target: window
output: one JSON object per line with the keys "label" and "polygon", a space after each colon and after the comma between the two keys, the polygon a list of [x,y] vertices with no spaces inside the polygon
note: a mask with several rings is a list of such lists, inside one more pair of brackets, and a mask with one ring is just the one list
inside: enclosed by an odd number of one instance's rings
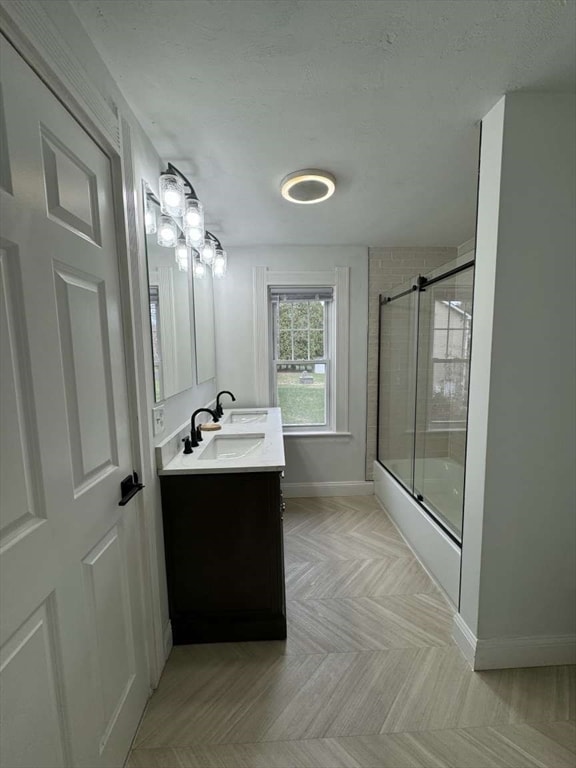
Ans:
{"label": "window", "polygon": [[432,397],[430,411],[430,429],[464,429],[466,425],[469,361],[471,330],[471,312],[468,302],[436,299],[434,306],[434,325],[432,337]]}
{"label": "window", "polygon": [[331,410],[331,379],[329,326],[331,317],[330,312],[333,296],[333,287],[283,287],[270,287],[270,301],[272,317],[272,401],[282,408],[284,426],[326,427],[329,423]]}
{"label": "window", "polygon": [[253,267],[254,289],[254,347],[256,404],[262,406],[273,404],[281,407],[285,433],[296,435],[348,434],[349,348],[349,297],[350,267],[337,267],[321,271],[273,271],[264,266]]}

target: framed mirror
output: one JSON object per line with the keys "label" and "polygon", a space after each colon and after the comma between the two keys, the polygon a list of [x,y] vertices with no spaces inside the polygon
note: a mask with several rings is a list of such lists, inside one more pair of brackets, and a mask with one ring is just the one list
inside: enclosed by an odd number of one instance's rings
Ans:
{"label": "framed mirror", "polygon": [[208,381],[216,376],[215,333],[214,313],[213,280],[211,268],[206,268],[199,271],[194,269],[193,283],[194,307],[195,344],[196,352],[196,375],[198,384]]}
{"label": "framed mirror", "polygon": [[178,262],[174,248],[158,245],[157,228],[161,216],[158,201],[145,183],[144,193],[148,282],[155,402],[159,402],[193,386],[193,360],[191,296],[192,273],[189,259]]}

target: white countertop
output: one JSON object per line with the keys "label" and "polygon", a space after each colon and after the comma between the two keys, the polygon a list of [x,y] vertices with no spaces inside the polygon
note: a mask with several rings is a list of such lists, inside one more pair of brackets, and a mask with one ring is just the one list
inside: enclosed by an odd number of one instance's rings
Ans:
{"label": "white countertop", "polygon": [[[164,476],[173,475],[281,471],[285,466],[284,447],[281,414],[280,408],[237,408],[224,410],[224,415],[219,422],[222,426],[221,430],[210,432],[202,431],[203,441],[194,449],[192,454],[184,454],[182,450],[163,468],[158,469],[158,474]],[[228,436],[245,435],[263,436],[261,444],[243,456],[235,458],[225,458],[203,459],[202,455],[215,438]],[[250,421],[246,423],[233,423],[231,419],[235,413],[237,419],[248,412],[252,414],[267,414],[266,421]]]}

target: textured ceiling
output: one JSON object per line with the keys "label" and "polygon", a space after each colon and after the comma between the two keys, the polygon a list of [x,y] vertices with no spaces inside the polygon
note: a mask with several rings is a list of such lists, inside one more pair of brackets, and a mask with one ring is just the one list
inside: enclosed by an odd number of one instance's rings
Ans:
{"label": "textured ceiling", "polygon": [[[575,1],[571,0],[187,0],[72,0],[73,7],[161,156],[188,172],[225,244],[454,245],[470,237],[474,229],[479,121],[503,93],[513,90],[572,90],[575,82]],[[295,206],[281,199],[278,185],[285,174],[306,167],[321,167],[337,175],[337,191],[331,200],[317,206]]]}

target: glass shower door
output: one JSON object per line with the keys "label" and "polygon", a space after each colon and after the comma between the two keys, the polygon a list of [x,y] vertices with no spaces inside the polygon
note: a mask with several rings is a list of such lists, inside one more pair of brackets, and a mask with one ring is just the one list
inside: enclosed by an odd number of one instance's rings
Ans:
{"label": "glass shower door", "polygon": [[412,492],[413,486],[413,474],[416,364],[418,291],[413,291],[411,285],[400,287],[398,294],[381,305],[380,312],[379,412],[377,453],[378,461]]}
{"label": "glass shower door", "polygon": [[467,427],[468,385],[472,316],[473,266],[453,274],[425,281],[419,293],[418,362],[416,396],[414,470],[414,492],[417,498],[461,541],[462,527],[465,455]]}

